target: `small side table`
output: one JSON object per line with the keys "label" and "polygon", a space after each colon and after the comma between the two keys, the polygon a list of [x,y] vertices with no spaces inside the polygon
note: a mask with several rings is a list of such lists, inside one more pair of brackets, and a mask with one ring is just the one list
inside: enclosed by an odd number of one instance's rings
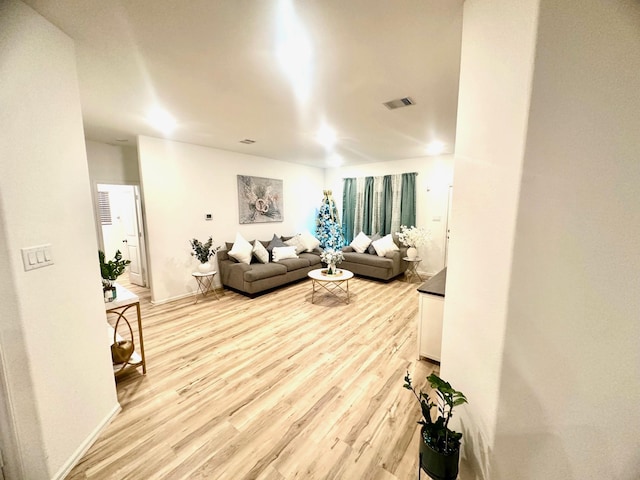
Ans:
{"label": "small side table", "polygon": [[[116,292],[116,298],[111,302],[105,302],[105,310],[107,314],[113,314],[118,315],[118,320],[123,319],[127,325],[131,328],[130,324],[125,314],[129,309],[135,307],[137,319],[139,344],[140,354],[135,349],[131,356],[125,363],[119,364],[114,364],[113,369],[116,378],[128,367],[135,367],[142,366],[142,373],[146,375],[146,362],[144,349],[143,332],[139,297],[115,282]],[[122,341],[123,339],[107,321],[109,341],[113,343],[115,335],[117,341]],[[132,342],[135,343],[135,339],[131,338]],[[117,320],[115,325],[117,327]]]}
{"label": "small side table", "polygon": [[418,272],[417,267],[421,263],[422,259],[418,257],[412,259],[408,257],[403,257],[404,261],[408,262],[408,267],[405,273],[407,279],[415,277],[421,282],[424,281]]}
{"label": "small side table", "polygon": [[207,273],[193,272],[192,275],[197,281],[198,291],[195,296],[196,298],[194,304],[198,302],[198,294],[201,294],[203,299],[212,290],[219,301],[219,297],[215,288],[212,288],[214,278],[218,271],[212,271]]}

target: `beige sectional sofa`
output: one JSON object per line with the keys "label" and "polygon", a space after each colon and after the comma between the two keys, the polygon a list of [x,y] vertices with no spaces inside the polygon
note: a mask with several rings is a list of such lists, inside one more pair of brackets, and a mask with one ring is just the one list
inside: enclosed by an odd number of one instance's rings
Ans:
{"label": "beige sectional sofa", "polygon": [[[292,282],[306,278],[309,271],[322,267],[320,258],[321,250],[317,249],[312,252],[299,253],[298,258],[283,259],[277,262],[261,263],[253,259],[250,264],[240,263],[228,255],[233,243],[226,243],[226,249],[219,250],[217,254],[218,265],[221,281],[224,286],[245,294],[252,296]],[[267,248],[271,241],[260,241]],[[290,237],[283,237],[284,241]]]}

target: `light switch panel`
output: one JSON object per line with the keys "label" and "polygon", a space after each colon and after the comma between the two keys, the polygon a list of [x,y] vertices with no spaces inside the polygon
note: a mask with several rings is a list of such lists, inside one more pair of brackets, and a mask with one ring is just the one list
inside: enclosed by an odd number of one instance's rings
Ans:
{"label": "light switch panel", "polygon": [[51,244],[42,245],[33,247],[22,248],[21,251],[23,260],[24,270],[28,271],[54,264],[52,256]]}

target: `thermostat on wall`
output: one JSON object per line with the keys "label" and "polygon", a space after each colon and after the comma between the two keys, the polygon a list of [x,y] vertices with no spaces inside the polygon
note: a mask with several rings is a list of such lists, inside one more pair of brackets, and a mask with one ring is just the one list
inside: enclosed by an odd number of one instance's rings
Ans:
{"label": "thermostat on wall", "polygon": [[208,213],[209,214],[205,214],[205,220],[212,220],[212,214]]}

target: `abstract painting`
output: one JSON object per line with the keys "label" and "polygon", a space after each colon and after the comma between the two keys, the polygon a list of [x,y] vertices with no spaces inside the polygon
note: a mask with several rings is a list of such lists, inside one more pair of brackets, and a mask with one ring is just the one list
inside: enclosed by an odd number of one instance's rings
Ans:
{"label": "abstract painting", "polygon": [[283,194],[283,181],[281,180],[250,176],[237,175],[238,194],[239,216],[239,223],[244,224],[274,222],[283,222],[282,208]]}

